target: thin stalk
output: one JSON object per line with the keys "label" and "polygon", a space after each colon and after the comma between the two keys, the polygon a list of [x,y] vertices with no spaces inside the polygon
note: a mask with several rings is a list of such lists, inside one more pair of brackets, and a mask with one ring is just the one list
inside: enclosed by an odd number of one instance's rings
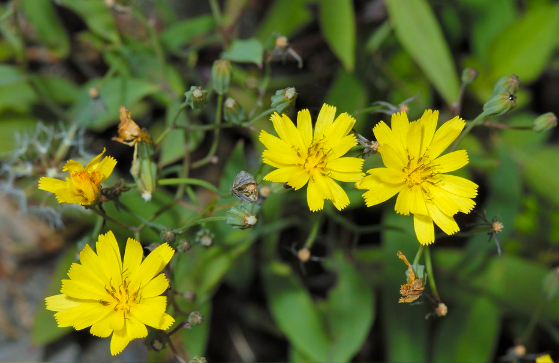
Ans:
{"label": "thin stalk", "polygon": [[272,113],[275,109],[273,108],[271,108],[264,111],[258,115],[254,117],[249,121],[246,123],[241,124],[241,126],[247,126],[251,125],[257,121],[261,118]]}
{"label": "thin stalk", "polygon": [[138,232],[138,229],[135,227],[129,226],[107,215],[103,212],[99,210],[96,208],[91,208],[89,209],[100,216],[104,219],[109,221],[121,227],[131,231],[134,232]]}
{"label": "thin stalk", "polygon": [[492,122],[488,121],[486,121],[482,124],[485,126],[500,129],[520,130],[532,130],[532,126],[514,126],[497,123]]}
{"label": "thin stalk", "polygon": [[318,217],[320,218],[316,218],[313,224],[309,235],[304,245],[304,248],[310,249],[314,243],[316,239],[318,232],[320,226],[322,221],[322,218]]}
{"label": "thin stalk", "polygon": [[412,265],[415,265],[419,263],[419,261],[424,249],[424,247],[425,246],[421,245],[420,246],[413,261]]}
{"label": "thin stalk", "polygon": [[179,106],[179,108],[175,114],[171,123],[163,132],[157,139],[155,142],[156,149],[165,138],[168,134],[171,131],[176,128],[176,124],[178,120],[180,113],[189,105],[185,102]]}
{"label": "thin stalk", "polygon": [[526,342],[530,336],[531,338],[534,328],[535,328],[546,304],[546,300],[542,298],[541,298],[525,330],[520,339],[521,342],[526,343]]}
{"label": "thin stalk", "polygon": [[[212,144],[208,153],[204,158],[192,163],[191,167],[194,169],[205,165],[209,163],[212,159],[214,155],[217,150],[219,138],[220,128],[216,128],[214,134],[214,138]],[[223,99],[223,95],[218,95],[218,101],[216,114],[215,125],[219,125],[221,121],[222,113]]]}
{"label": "thin stalk", "polygon": [[64,139],[63,139],[56,152],[53,161],[54,165],[56,165],[64,158],[67,153],[70,146],[71,142],[75,136],[78,129],[78,126],[75,122],[70,128]]}
{"label": "thin stalk", "polygon": [[427,245],[424,249],[425,251],[425,258],[426,268],[428,275],[429,284],[431,288],[433,294],[437,303],[441,301],[436,287],[435,280],[432,267],[432,263],[431,258],[430,249]]}
{"label": "thin stalk", "polygon": [[199,219],[196,220],[187,224],[179,229],[175,230],[174,232],[178,234],[184,233],[186,230],[196,225],[203,224],[203,223],[221,221],[226,221],[228,217],[217,216],[219,217],[210,217]]}
{"label": "thin stalk", "polygon": [[483,112],[477,116],[474,120],[469,122],[466,127],[466,129],[462,132],[458,138],[452,145],[449,150],[449,152],[456,150],[456,149],[464,137],[470,132],[472,128],[476,126],[481,125],[485,117],[486,116],[484,112]]}
{"label": "thin stalk", "polygon": [[219,189],[213,185],[206,181],[198,179],[190,178],[169,178],[167,179],[161,179],[157,181],[157,184],[161,186],[166,185],[195,185],[200,186],[219,194],[221,193]]}

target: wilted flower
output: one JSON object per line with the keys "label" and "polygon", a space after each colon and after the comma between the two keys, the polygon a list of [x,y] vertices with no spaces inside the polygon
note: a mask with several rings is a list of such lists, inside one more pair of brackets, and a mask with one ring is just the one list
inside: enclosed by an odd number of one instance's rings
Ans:
{"label": "wilted flower", "polygon": [[100,193],[100,184],[110,176],[117,162],[114,158],[108,156],[101,160],[102,157],[106,150],[103,148],[103,152],[97,156],[84,168],[82,164],[73,160],[69,160],[64,166],[63,171],[68,171],[71,176],[64,181],[48,177],[42,177],[39,181],[39,189],[55,193],[58,203],[74,203],[82,205],[90,205],[95,203]]}
{"label": "wilted flower", "polygon": [[159,296],[168,289],[169,283],[164,273],[158,274],[169,262],[175,251],[167,244],[162,245],[150,253],[142,263],[143,251],[141,244],[132,238],[128,239],[123,262],[118,245],[113,233],[109,231],[106,235],[100,235],[96,247],[97,254],[87,244],[80,254],[81,264],[73,263],[68,273],[69,279],[62,280],[61,295],[46,297],[46,309],[57,312],[55,317],[59,327],[73,326],[77,331],[91,326],[90,333],[95,336],[104,337],[112,336],[110,348],[112,356],[118,354],[134,339],[147,337],[148,333],[145,325],[164,330],[173,325],[174,319],[166,313],[166,296]]}
{"label": "wilted flower", "polygon": [[144,142],[151,143],[151,137],[147,130],[141,129],[139,127],[131,118],[130,113],[124,106],[120,106],[120,119],[121,121],[118,127],[119,137],[113,137],[112,140],[117,141],[121,143],[129,146],[133,146],[139,142]]}
{"label": "wilted flower", "polygon": [[400,287],[400,293],[403,297],[399,298],[399,303],[409,303],[414,301],[420,297],[424,289],[424,284],[422,279],[417,278],[414,272],[412,267],[404,254],[399,251],[398,250],[397,257],[404,261],[408,268],[407,272],[408,276],[408,282]]}

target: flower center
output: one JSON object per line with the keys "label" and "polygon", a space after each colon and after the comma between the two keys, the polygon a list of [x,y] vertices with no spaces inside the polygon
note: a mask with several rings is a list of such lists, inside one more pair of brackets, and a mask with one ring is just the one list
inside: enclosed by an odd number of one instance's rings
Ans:
{"label": "flower center", "polygon": [[114,300],[111,302],[102,300],[98,301],[103,305],[110,305],[116,303],[114,310],[117,311],[122,310],[126,313],[130,313],[130,308],[135,304],[140,303],[141,297],[139,294],[139,288],[134,292],[130,292],[128,288],[130,282],[124,279],[123,283],[116,289],[112,284],[108,287],[104,286],[106,291]]}
{"label": "flower center", "polygon": [[310,173],[314,170],[318,170],[322,173],[326,166],[326,158],[330,150],[326,151],[322,148],[320,143],[316,143],[318,144],[311,145],[308,150],[307,156],[302,166],[304,169]]}
{"label": "flower center", "polygon": [[99,192],[99,187],[100,173],[97,171],[89,172],[85,170],[73,173],[72,172],[71,177],[73,182],[79,194],[92,203],[96,198],[96,196]]}
{"label": "flower center", "polygon": [[402,171],[406,174],[405,181],[406,185],[411,188],[417,185],[421,185],[423,182],[427,182],[433,184],[437,183],[433,179],[438,173],[431,170],[437,165],[434,165],[429,157],[422,156],[415,162],[410,156],[406,167],[404,167]]}

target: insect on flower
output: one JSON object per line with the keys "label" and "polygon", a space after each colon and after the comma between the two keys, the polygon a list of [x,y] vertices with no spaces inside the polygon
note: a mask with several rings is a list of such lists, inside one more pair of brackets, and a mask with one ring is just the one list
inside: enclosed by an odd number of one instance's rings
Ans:
{"label": "insect on flower", "polygon": [[252,175],[244,171],[240,171],[237,175],[233,183],[233,185],[230,189],[231,195],[236,197],[241,201],[245,201],[249,203],[255,203],[258,199],[258,190],[256,181]]}

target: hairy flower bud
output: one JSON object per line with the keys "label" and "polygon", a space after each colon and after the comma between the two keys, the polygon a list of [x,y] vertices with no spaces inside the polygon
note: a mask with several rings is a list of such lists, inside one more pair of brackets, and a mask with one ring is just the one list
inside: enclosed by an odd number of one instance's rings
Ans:
{"label": "hairy flower bud", "polygon": [[294,104],[297,97],[296,89],[293,87],[289,87],[281,90],[277,90],[275,95],[271,97],[271,107],[275,109],[278,113],[288,113]]}
{"label": "hairy flower bud", "polygon": [[207,363],[207,361],[205,357],[194,356],[189,362],[190,363]]}
{"label": "hairy flower bud", "polygon": [[186,101],[192,109],[203,109],[208,102],[207,95],[207,91],[203,89],[199,86],[191,86],[190,90],[185,93]]}
{"label": "hairy flower bud", "polygon": [[204,319],[204,317],[201,312],[197,311],[191,312],[188,318],[188,322],[193,325],[200,325],[203,323]]}
{"label": "hairy flower bud", "polygon": [[215,61],[212,67],[211,74],[212,84],[215,91],[220,95],[222,95],[228,91],[230,87],[231,79],[231,64],[229,60],[225,60],[221,59]]}
{"label": "hairy flower bud", "polygon": [[248,209],[246,208],[244,203],[242,203],[237,206],[232,207],[230,210],[226,212],[227,218],[226,223],[237,229],[244,229],[253,227],[256,224],[257,220],[256,216]]}
{"label": "hairy flower bud", "polygon": [[551,112],[549,112],[541,115],[535,119],[532,126],[532,130],[536,132],[544,132],[548,131],[557,126],[557,118],[555,114]]}
{"label": "hairy flower bud", "polygon": [[224,103],[224,119],[229,122],[239,125],[246,120],[246,111],[237,101],[232,98],[228,97]]}
{"label": "hairy flower bud", "polygon": [[183,253],[189,251],[191,248],[191,242],[185,239],[181,239],[178,243],[176,247],[177,251]]}
{"label": "hairy flower bud", "polygon": [[493,95],[504,92],[509,92],[515,95],[518,90],[520,83],[519,77],[513,74],[509,74],[509,75],[501,77],[494,86]]}
{"label": "hairy flower bud", "polygon": [[516,106],[516,97],[513,93],[506,91],[508,92],[501,92],[496,94],[485,103],[483,109],[484,113],[488,116],[498,116],[504,114],[512,109]]}
{"label": "hairy flower bud", "polygon": [[176,235],[171,229],[167,228],[165,230],[161,231],[160,236],[163,242],[172,243],[175,241]]}
{"label": "hairy flower bud", "polygon": [[478,71],[474,68],[470,67],[464,69],[461,76],[461,80],[463,84],[468,85],[472,83],[476,80],[478,75]]}

